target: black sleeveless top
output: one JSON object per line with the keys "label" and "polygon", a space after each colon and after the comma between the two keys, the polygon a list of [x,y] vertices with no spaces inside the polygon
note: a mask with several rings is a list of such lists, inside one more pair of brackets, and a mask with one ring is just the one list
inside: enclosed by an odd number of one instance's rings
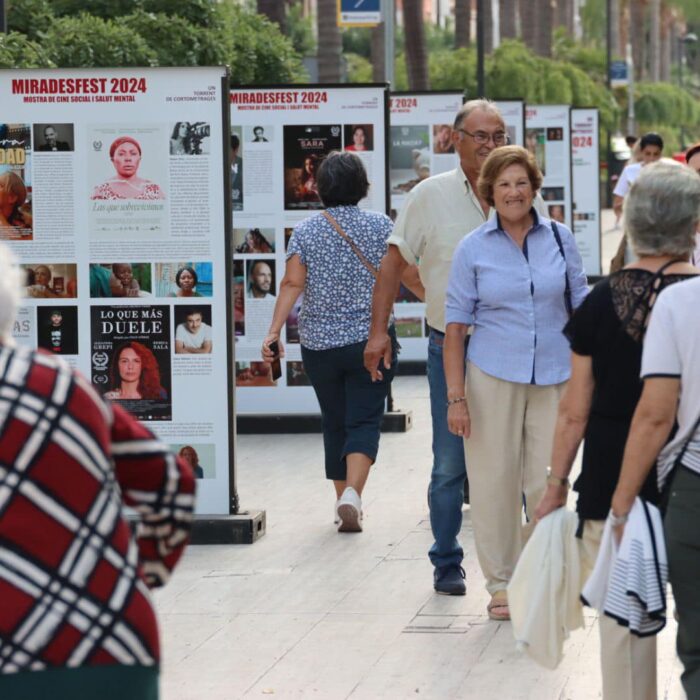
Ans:
{"label": "black sleeveless top", "polygon": [[[573,486],[578,493],[577,511],[582,519],[605,519],[609,511],[612,497],[619,477],[625,445],[633,414],[642,391],[640,376],[643,337],[656,296],[667,286],[696,276],[685,274],[661,274],[638,269],[620,271],[599,282],[576,311],[564,330],[574,353],[592,358],[592,369],[595,382],[589,419],[586,430],[581,474]],[[654,504],[659,499],[655,470],[651,471],[640,495]]]}

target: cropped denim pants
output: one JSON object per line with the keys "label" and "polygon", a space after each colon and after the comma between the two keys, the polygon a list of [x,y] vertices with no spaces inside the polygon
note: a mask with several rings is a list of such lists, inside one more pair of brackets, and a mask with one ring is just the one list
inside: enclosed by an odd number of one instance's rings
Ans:
{"label": "cropped denim pants", "polygon": [[348,454],[359,453],[366,455],[374,462],[378,451],[381,424],[389,388],[394,375],[397,360],[395,352],[390,369],[382,368],[383,380],[374,383],[365,368],[363,356],[366,340],[352,345],[324,350],[312,350],[301,346],[302,358],[305,370],[312,384],[321,408],[326,477],[331,480],[345,481],[347,474],[346,458]]}

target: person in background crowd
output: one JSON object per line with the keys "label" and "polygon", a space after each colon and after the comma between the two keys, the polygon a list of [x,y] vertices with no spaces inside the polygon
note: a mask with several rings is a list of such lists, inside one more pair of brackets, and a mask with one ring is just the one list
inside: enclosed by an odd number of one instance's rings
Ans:
{"label": "person in background crowd", "polygon": [[[642,390],[639,379],[645,330],[655,301],[662,290],[700,274],[687,261],[694,244],[694,234],[700,213],[700,180],[679,165],[660,163],[645,168],[632,186],[624,204],[625,229],[631,246],[640,259],[597,284],[564,329],[572,348],[572,375],[560,403],[551,461],[551,476],[546,491],[535,512],[537,520],[566,503],[569,475],[580,444],[584,440],[582,471],[574,487],[578,492],[577,510],[580,521],[580,549],[584,581],[589,577],[595,563],[621,464],[632,417]],[[638,637],[609,617],[599,617],[601,642],[600,649],[604,698],[614,700],[644,700],[656,698],[656,636]],[[641,493],[646,500],[658,503],[656,480],[652,475],[644,485]]]}
{"label": "person in background crowd", "polygon": [[286,268],[270,327],[262,346],[263,361],[270,362],[276,357],[271,345],[277,343],[279,357],[285,356],[280,332],[300,294],[304,294],[299,320],[302,360],[321,407],[326,477],[333,482],[337,498],[335,510],[341,533],[362,531],[362,492],[378,450],[381,423],[389,387],[395,371],[397,346],[393,329],[394,351],[382,368],[379,381],[373,382],[364,370],[363,352],[369,329],[372,292],[377,268],[386,250],[386,242],[392,227],[392,221],[383,214],[359,209],[358,202],[367,196],[369,185],[365,168],[359,157],[353,154],[333,152],[322,162],[318,174],[319,194],[329,216],[319,213],[296,225],[289,243]]}
{"label": "person in background crowd", "polygon": [[[700,142],[697,142],[688,149],[685,155],[685,159],[688,166],[692,169],[700,176]],[[694,266],[700,266],[700,232],[696,232],[696,244],[692,259]]]}
{"label": "person in background crowd", "polygon": [[[668,497],[664,526],[670,581],[678,617],[677,651],[684,667],[681,679],[687,698],[694,700],[700,697],[700,515],[700,325],[697,321],[697,310],[700,303],[700,279],[694,279],[664,291],[656,304],[644,345],[641,371],[644,387],[633,419],[625,449],[620,478],[612,499],[611,517],[619,523],[617,536],[621,538],[625,520],[649,473],[656,464],[658,486]],[[677,421],[677,431],[672,432]]]}
{"label": "person in background crowd", "polygon": [[[640,139],[638,144],[639,150],[639,155],[636,160],[630,159],[630,163],[625,167],[613,191],[613,209],[617,218],[616,227],[622,214],[623,201],[631,185],[641,172],[642,167],[661,159],[663,153],[664,143],[662,137],[658,134],[649,132]],[[626,238],[624,234],[617,251],[611,262],[610,273],[615,272],[622,268],[624,264],[631,261],[626,253]]]}
{"label": "person in background crowd", "polygon": [[[193,516],[195,483],[190,467],[172,453],[145,427],[118,406],[105,404],[86,380],[59,358],[14,346],[11,333],[19,298],[19,271],[7,249],[0,247],[0,337],[1,391],[6,398],[0,420],[4,458],[0,478],[2,513],[0,524],[0,697],[27,700],[98,698],[102,700],[158,700],[159,641],[156,617],[148,590],[165,584],[185,547]],[[141,518],[137,529],[132,530],[122,512],[127,505]]]}
{"label": "person in background crowd", "polygon": [[[532,205],[543,178],[532,153],[519,146],[504,146],[493,151],[484,163],[478,183],[480,196],[497,211],[496,217],[485,222],[459,244],[454,254],[446,295],[444,362],[447,391],[447,418],[450,431],[464,440],[471,492],[471,517],[477,554],[491,600],[486,608],[492,620],[510,620],[506,589],[529,531],[521,526],[523,505],[529,522],[545,488],[547,462],[551,449],[558,402],[571,370],[565,339],[561,332],[571,309],[579,306],[587,294],[587,281],[573,234],[565,226],[539,216]],[[468,349],[465,380],[464,345],[470,326],[474,331]]]}
{"label": "person in background crowd", "polygon": [[[430,518],[434,542],[428,554],[434,567],[433,582],[435,591],[441,594],[464,595],[466,591],[462,566],[463,550],[457,539],[461,528],[466,476],[463,441],[449,432],[447,422],[447,393],[443,368],[443,349],[445,325],[445,294],[453,253],[460,240],[483,223],[491,213],[490,204],[478,193],[477,182],[484,162],[493,149],[508,142],[505,124],[496,104],[479,98],[468,102],[456,113],[451,139],[460,162],[455,169],[426,179],[411,190],[397,219],[374,293],[371,331],[365,352],[365,367],[374,377],[379,359],[384,355],[388,362],[390,345],[387,333],[388,320],[401,282],[426,304],[426,322],[430,326],[427,371],[430,390],[433,462],[429,488]],[[544,214],[544,205],[538,194],[536,208]]]}

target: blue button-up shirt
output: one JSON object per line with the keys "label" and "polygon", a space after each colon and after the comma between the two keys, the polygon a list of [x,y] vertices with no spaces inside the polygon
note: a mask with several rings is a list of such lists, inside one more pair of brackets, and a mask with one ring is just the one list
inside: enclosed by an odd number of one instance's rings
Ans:
{"label": "blue button-up shirt", "polygon": [[507,381],[548,385],[566,381],[570,375],[570,354],[568,342],[561,331],[569,318],[565,303],[565,273],[569,280],[572,303],[575,309],[583,300],[588,290],[586,277],[574,237],[566,226],[557,223],[566,260],[562,256],[548,218],[540,217],[533,209],[534,224],[527,234],[522,249],[502,230],[499,218],[495,217],[484,223],[461,241],[454,254],[446,297],[446,324],[455,323],[470,325],[474,328],[468,351],[468,359],[487,374]]}

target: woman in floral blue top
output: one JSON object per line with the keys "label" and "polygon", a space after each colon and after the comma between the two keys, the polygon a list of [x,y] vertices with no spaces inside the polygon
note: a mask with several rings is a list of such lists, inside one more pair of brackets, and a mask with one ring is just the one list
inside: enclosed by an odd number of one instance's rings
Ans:
{"label": "woman in floral blue top", "polygon": [[284,354],[280,331],[300,293],[304,295],[298,320],[303,363],[321,407],[327,478],[333,481],[336,493],[336,520],[340,532],[357,532],[362,530],[361,494],[378,449],[380,426],[389,387],[396,364],[396,351],[390,368],[382,367],[382,380],[373,383],[363,364],[363,351],[369,332],[374,275],[386,250],[386,241],[391,232],[392,222],[385,214],[359,210],[358,202],[367,196],[369,185],[365,169],[360,158],[350,153],[331,153],[319,167],[317,175],[319,194],[327,210],[298,224],[290,240],[285,271],[269,331],[262,348],[263,359],[270,362],[275,356],[269,345],[276,341],[281,358]]}

